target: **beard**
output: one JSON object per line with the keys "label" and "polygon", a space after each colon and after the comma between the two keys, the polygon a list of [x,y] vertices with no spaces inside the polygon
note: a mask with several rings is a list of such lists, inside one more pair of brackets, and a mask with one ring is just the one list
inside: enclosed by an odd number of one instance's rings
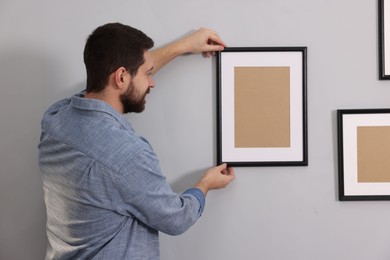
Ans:
{"label": "beard", "polygon": [[123,94],[120,97],[123,107],[123,113],[129,113],[133,112],[138,113],[144,111],[145,107],[146,99],[146,95],[150,92],[150,88],[148,88],[146,92],[144,94],[140,95],[136,90],[136,89],[131,81],[127,91]]}

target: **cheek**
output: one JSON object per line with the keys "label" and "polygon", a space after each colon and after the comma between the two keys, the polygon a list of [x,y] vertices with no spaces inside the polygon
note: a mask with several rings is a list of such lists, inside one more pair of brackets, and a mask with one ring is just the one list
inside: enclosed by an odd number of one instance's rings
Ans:
{"label": "cheek", "polygon": [[147,79],[141,78],[143,79],[139,79],[135,80],[133,85],[137,88],[138,92],[142,92],[149,87],[149,80]]}

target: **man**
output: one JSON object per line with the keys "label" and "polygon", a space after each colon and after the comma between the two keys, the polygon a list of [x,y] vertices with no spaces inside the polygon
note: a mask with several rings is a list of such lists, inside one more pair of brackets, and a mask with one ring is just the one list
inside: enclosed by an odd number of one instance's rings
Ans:
{"label": "man", "polygon": [[153,74],[174,58],[185,53],[203,53],[208,56],[224,48],[224,44],[214,31],[202,28],[188,36],[154,51],[149,51],[153,46],[153,41],[139,30],[117,23],[100,26],[89,36],[84,51],[84,58],[87,74],[87,84],[86,91],[55,103],[46,112],[42,121],[42,133],[39,148],[39,161],[43,177],[43,184],[47,214],[47,232],[48,242],[46,259],[159,259],[158,231],[173,235],[181,234],[194,224],[201,215],[204,208],[206,194],[209,190],[222,188],[228,185],[234,178],[234,172],[224,164],[209,169],[193,187],[181,194],[177,194],[172,191],[161,171],[155,154],[147,141],[136,134],[123,114],[144,111],[146,94],[154,87]]}

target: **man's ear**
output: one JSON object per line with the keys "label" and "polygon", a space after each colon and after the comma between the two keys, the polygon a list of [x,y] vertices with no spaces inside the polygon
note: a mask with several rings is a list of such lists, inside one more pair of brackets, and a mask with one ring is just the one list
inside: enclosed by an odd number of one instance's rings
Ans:
{"label": "man's ear", "polygon": [[120,89],[127,87],[131,79],[131,75],[130,74],[124,67],[119,67],[113,74],[115,75],[113,75],[116,87]]}

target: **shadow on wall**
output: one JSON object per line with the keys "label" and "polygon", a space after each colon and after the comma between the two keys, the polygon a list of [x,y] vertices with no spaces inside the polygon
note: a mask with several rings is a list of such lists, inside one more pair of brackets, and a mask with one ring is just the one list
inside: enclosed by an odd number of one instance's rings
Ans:
{"label": "shadow on wall", "polygon": [[179,194],[190,188],[194,187],[195,185],[200,179],[204,173],[207,169],[203,169],[205,170],[200,170],[184,174],[179,178],[173,182],[171,184],[172,189]]}
{"label": "shadow on wall", "polygon": [[56,76],[53,72],[56,64],[46,56],[42,51],[29,49],[28,47],[18,48],[13,46],[0,50],[0,95],[1,99],[0,106],[0,163],[1,167],[0,182],[0,206],[1,210],[0,225],[0,259],[44,259],[46,244],[45,225],[46,219],[41,178],[37,160],[38,154],[37,147],[40,135],[40,122],[45,108],[45,92]]}

